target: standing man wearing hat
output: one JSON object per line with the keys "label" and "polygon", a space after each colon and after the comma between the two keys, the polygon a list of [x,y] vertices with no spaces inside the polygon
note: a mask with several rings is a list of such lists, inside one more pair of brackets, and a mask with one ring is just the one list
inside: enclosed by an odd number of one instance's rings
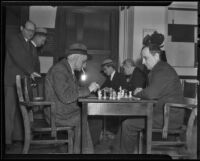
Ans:
{"label": "standing man wearing hat", "polygon": [[[35,34],[31,41],[31,43],[30,47],[31,51],[32,61],[34,68],[36,74],[40,75],[40,63],[39,59],[40,47],[41,49],[44,45],[46,41],[47,37],[47,29],[45,28],[36,28]],[[42,76],[40,79],[36,79],[36,81],[33,77],[33,81],[36,82],[37,86],[34,87],[36,88],[32,88],[33,96],[41,96],[45,95],[43,93],[43,80],[44,80]]]}
{"label": "standing man wearing hat", "polygon": [[20,33],[18,33],[7,39],[6,44],[6,52],[5,65],[4,80],[5,102],[5,118],[6,144],[8,148],[13,146],[11,146],[13,140],[20,141],[24,140],[23,139],[23,128],[22,117],[19,109],[17,106],[17,94],[15,86],[16,75],[28,75],[34,78],[37,76],[34,72],[34,68],[32,65],[32,59],[30,51],[30,40],[33,36],[34,35],[36,26],[35,25],[32,21],[28,20],[24,25],[20,26]]}
{"label": "standing man wearing hat", "polygon": [[34,68],[37,73],[40,73],[40,64],[38,54],[39,50],[38,52],[38,48],[43,46],[45,44],[47,37],[47,30],[44,28],[36,28],[36,31],[34,36],[31,41],[31,46],[32,52],[31,50],[32,54],[31,52],[33,58],[33,62]]}
{"label": "standing man wearing hat", "polygon": [[[89,56],[87,52],[87,49],[85,45],[79,43],[75,43],[70,46],[68,51],[65,54],[65,58],[60,61],[52,67],[49,70],[46,76],[45,81],[45,92],[46,100],[55,102],[56,110],[56,121],[57,125],[62,126],[75,126],[75,132],[74,153],[80,153],[80,119],[81,117],[80,112],[80,108],[77,103],[78,98],[88,96],[91,92],[96,91],[99,87],[98,83],[93,82],[87,87],[79,87],[74,72],[75,70],[80,71],[86,67],[86,62]],[[88,147],[93,146],[89,130],[89,127],[86,129],[88,134],[84,141],[87,143]],[[45,111],[45,115],[48,121],[50,117],[48,111]],[[85,149],[84,153],[94,153],[86,149]]]}

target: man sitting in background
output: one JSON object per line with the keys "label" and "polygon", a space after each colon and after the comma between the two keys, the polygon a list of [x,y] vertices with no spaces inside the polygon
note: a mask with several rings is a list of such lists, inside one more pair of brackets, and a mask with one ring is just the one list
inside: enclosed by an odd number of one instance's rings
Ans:
{"label": "man sitting in background", "polygon": [[[101,87],[101,90],[106,91],[106,93],[108,93],[112,92],[113,90],[117,92],[118,90],[119,92],[120,85],[122,88],[122,84],[123,86],[125,80],[122,74],[118,72],[117,72],[115,63],[114,63],[112,59],[107,58],[107,59],[104,60],[101,65],[103,71],[106,76],[106,80],[104,82]],[[100,144],[96,146],[97,152],[100,153],[106,153],[108,152],[104,151],[105,146],[109,146],[109,144],[114,138],[116,133],[119,126],[120,120],[118,117],[107,116],[104,120],[104,130],[102,130],[100,137]],[[100,120],[102,123],[101,119],[97,119],[96,121],[100,126]],[[102,92],[104,96],[105,93],[103,92]],[[109,95],[106,96],[109,97]],[[102,140],[103,139],[105,140]]]}
{"label": "man sitting in background", "polygon": [[146,85],[146,78],[145,73],[142,72],[139,68],[135,66],[134,61],[131,59],[128,59],[124,60],[123,64],[124,74],[126,77],[125,76],[126,81],[125,79],[125,84],[122,85],[122,88],[127,90],[130,91],[134,91],[136,88],[141,87],[139,88],[144,88]]}

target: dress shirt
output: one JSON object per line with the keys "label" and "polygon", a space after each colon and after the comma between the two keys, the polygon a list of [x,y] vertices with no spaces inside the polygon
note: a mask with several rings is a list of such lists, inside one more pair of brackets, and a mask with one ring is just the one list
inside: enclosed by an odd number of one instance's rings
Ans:
{"label": "dress shirt", "polygon": [[115,71],[113,71],[110,77],[111,82],[114,76],[115,72]]}

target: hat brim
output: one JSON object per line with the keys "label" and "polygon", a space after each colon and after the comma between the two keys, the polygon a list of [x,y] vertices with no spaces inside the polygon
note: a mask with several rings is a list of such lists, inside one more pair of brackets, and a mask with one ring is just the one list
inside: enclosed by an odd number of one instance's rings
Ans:
{"label": "hat brim", "polygon": [[73,49],[69,50],[65,53],[67,53],[66,56],[67,58],[69,55],[76,54],[86,55],[88,60],[92,59],[92,56],[89,54],[88,53],[86,50],[76,49],[71,50]]}

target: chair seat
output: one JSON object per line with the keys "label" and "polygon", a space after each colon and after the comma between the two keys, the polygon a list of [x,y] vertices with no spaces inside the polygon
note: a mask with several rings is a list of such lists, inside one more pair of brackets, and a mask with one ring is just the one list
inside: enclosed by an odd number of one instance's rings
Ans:
{"label": "chair seat", "polygon": [[181,141],[175,141],[177,142],[171,141],[153,141],[152,144],[152,146],[180,146],[185,145],[185,142]]}
{"label": "chair seat", "polygon": [[[33,131],[38,131],[39,133],[39,131],[41,132],[44,131],[42,132],[47,131],[52,131],[52,129],[48,123],[47,124],[46,120],[42,119],[36,119],[38,120],[34,120],[34,121],[31,128],[32,128]],[[70,126],[64,127],[66,126],[62,127],[56,127],[56,131],[67,130],[73,130],[74,127]]]}
{"label": "chair seat", "polygon": [[[183,127],[182,127],[179,129],[170,129],[168,130],[168,134],[180,134],[185,132],[186,128],[184,125]],[[152,132],[162,133],[163,131],[163,129],[152,129]]]}

